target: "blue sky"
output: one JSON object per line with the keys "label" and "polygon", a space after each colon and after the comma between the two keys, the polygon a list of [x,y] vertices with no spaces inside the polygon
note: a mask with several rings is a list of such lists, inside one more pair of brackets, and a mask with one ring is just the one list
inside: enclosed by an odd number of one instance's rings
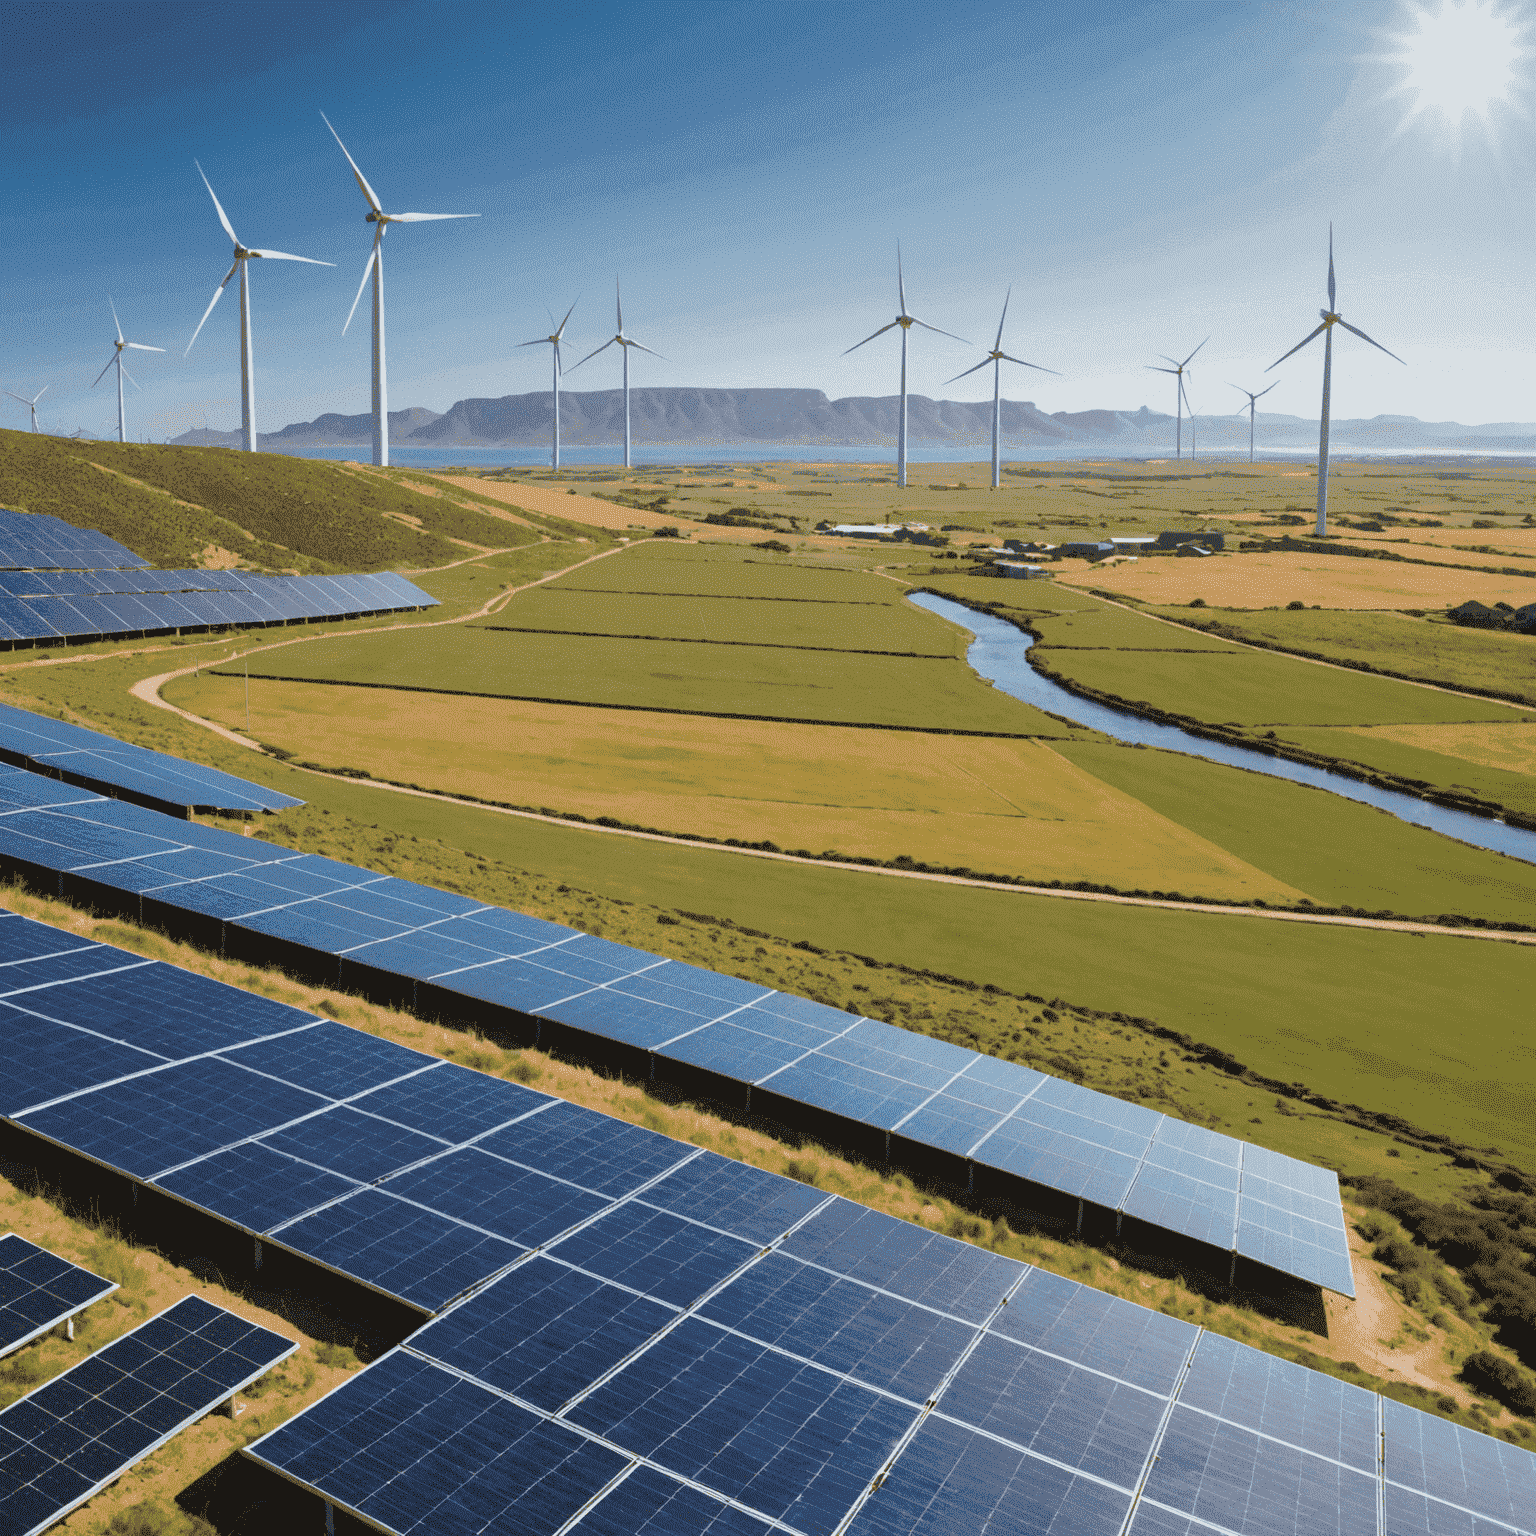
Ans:
{"label": "blue sky", "polygon": [[[1311,329],[1325,294],[1327,222],[1335,221],[1341,312],[1409,362],[1405,369],[1346,336],[1335,364],[1335,416],[1402,414],[1470,422],[1536,419],[1536,325],[1531,306],[1536,124],[1512,103],[1458,133],[1436,112],[1407,123],[1392,39],[1417,25],[1407,0],[1225,4],[1221,0],[919,5],[900,0],[718,0],[629,6],[255,0],[236,5],[6,0],[7,149],[0,243],[0,386],[28,395],[50,384],[40,410],[48,429],[104,431],[116,420],[109,379],[89,387],[111,350],[110,291],[129,338],[169,349],[132,361],[131,436],[238,425],[238,300],[233,283],[187,358],[182,353],[231,256],[192,160],[198,157],[243,241],[335,262],[335,270],[274,262],[252,264],[259,427],[369,408],[368,302],[340,335],[370,247],[365,203],[319,115],[324,109],[389,209],[480,213],[480,219],[394,228],[386,244],[390,404],[432,406],[548,387],[547,349],[519,347],[576,299],[571,361],[612,334],[614,274],[622,274],[629,331],[667,359],[635,358],[633,384],[818,387],[834,395],[895,393],[896,335],[839,355],[896,313],[895,248],[902,241],[912,312],[977,346],[914,332],[911,388],[972,400],[990,394],[990,370],[944,388],[990,344],[1005,290],[1014,284],[1004,347],[1065,375],[1005,374],[1005,393],[1050,410],[1172,408],[1171,382],[1143,367],[1210,336],[1190,388],[1198,411],[1237,408],[1236,384],[1281,383],[1264,405],[1316,417],[1321,344],[1264,378],[1264,368]],[[573,390],[617,385],[613,350],[568,377]],[[0,421],[22,426],[25,409],[6,399]]]}

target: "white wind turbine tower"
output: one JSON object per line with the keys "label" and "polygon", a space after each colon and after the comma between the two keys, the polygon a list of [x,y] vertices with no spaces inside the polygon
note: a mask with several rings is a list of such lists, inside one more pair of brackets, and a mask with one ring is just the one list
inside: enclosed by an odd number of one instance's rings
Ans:
{"label": "white wind turbine tower", "polygon": [[380,467],[388,464],[388,414],[383,282],[382,241],[388,224],[480,217],[476,214],[436,214],[409,212],[391,215],[385,213],[376,195],[327,118],[322,117],[346,157],[369,207],[364,221],[376,224],[373,245],[358,292],[343,328],[345,334],[371,272],[373,280],[373,355],[372,360],[373,464]]}
{"label": "white wind turbine tower", "polygon": [[1060,376],[1058,372],[1011,356],[1001,350],[1001,338],[1011,292],[1011,286],[1005,299],[994,347],[983,361],[946,382],[951,383],[985,367],[990,362],[994,368],[994,392],[992,426],[992,473],[991,486],[995,491],[1000,485],[1000,363],[1006,361]]}
{"label": "white wind turbine tower", "polygon": [[[1254,424],[1256,405],[1256,401],[1278,385],[1278,381],[1264,390],[1256,393],[1247,390],[1241,386],[1230,385],[1248,396],[1249,402],[1247,408],[1250,414],[1250,463],[1254,463]],[[1241,415],[1243,408],[1239,408],[1234,414]]]}
{"label": "white wind turbine tower", "polygon": [[661,356],[624,333],[621,298],[618,282],[616,278],[616,308],[617,330],[615,335],[573,366],[573,371],[611,345],[620,345],[623,356],[624,442],[624,467],[631,468],[631,425],[629,395],[629,371],[628,352],[631,347],[664,360]]}
{"label": "white wind turbine tower", "polygon": [[898,245],[898,279],[900,310],[896,318],[844,352],[845,356],[894,327],[901,327],[901,355],[900,400],[898,430],[898,488],[905,488],[907,484],[907,371],[908,333],[913,324],[969,345],[964,339],[933,326],[908,313],[904,290],[904,279],[900,249]]}
{"label": "white wind turbine tower", "polygon": [[209,192],[221,224],[234,246],[233,264],[218,287],[184,352],[185,358],[230,280],[239,272],[241,315],[241,358],[242,446],[245,451],[257,451],[249,289],[248,260],[254,258],[278,259],[330,266],[334,264],[272,250],[243,247],[198,162],[193,161]]}
{"label": "white wind turbine tower", "polygon": [[566,315],[550,335],[519,344],[523,346],[551,344],[553,356],[553,415],[552,468],[558,471],[560,448],[560,379],[562,371],[560,348],[564,329],[575,306],[574,301]]}
{"label": "white wind turbine tower", "polygon": [[[1177,382],[1176,409],[1176,460],[1182,456],[1182,408],[1188,403],[1184,382],[1184,375],[1191,360],[1209,340],[1209,335],[1181,363],[1163,353],[1166,362],[1174,366],[1165,368],[1158,365],[1145,365],[1153,371],[1162,371],[1176,376]],[[1193,453],[1193,411],[1191,405],[1192,441],[1192,457]]]}
{"label": "white wind turbine tower", "polygon": [[47,390],[49,386],[45,386],[38,394],[29,400],[8,390],[4,393],[21,403],[28,405],[31,413],[31,431],[36,434],[39,430],[37,418],[36,403]]}
{"label": "white wind turbine tower", "polygon": [[149,352],[164,352],[165,349],[144,344],[128,342],[124,340],[114,305],[109,297],[109,306],[112,311],[116,333],[115,353],[93,383],[93,389],[116,362],[118,374],[117,384],[119,440],[123,443],[127,443],[125,420],[123,382],[125,376],[138,389],[137,383],[127,374],[122,362],[122,353],[124,349],[143,350]]}
{"label": "white wind turbine tower", "polygon": [[1326,524],[1330,411],[1332,328],[1336,323],[1401,363],[1405,362],[1360,330],[1344,321],[1335,309],[1336,291],[1333,257],[1333,229],[1330,221],[1328,285],[1329,309],[1320,311],[1321,325],[1269,367],[1268,372],[1306,346],[1320,334],[1325,334],[1325,355],[1321,407],[1316,536],[1326,537]]}

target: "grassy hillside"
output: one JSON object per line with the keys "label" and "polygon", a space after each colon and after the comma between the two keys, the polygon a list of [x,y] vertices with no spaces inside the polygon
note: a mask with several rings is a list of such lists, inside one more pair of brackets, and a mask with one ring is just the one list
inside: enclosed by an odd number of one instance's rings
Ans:
{"label": "grassy hillside", "polygon": [[205,552],[226,549],[245,567],[306,572],[361,571],[442,565],[465,555],[464,545],[502,548],[536,541],[536,531],[435,495],[333,463],[230,450],[108,443],[0,431],[0,506],[54,516],[73,525],[98,529],[160,566],[195,566],[217,558]]}

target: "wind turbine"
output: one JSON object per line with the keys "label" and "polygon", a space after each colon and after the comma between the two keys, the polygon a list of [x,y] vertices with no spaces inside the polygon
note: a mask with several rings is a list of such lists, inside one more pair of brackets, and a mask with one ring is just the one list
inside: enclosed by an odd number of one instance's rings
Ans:
{"label": "wind turbine", "polygon": [[115,353],[93,383],[93,389],[115,362],[117,366],[118,421],[120,442],[127,443],[125,420],[123,382],[125,376],[138,389],[137,383],[127,374],[122,362],[121,352],[126,349],[141,350],[149,352],[164,352],[165,349],[144,344],[128,342],[124,340],[114,305],[109,297],[109,306],[112,311],[116,333]]}
{"label": "wind turbine", "polygon": [[31,431],[36,434],[39,430],[37,419],[36,403],[47,390],[49,386],[45,386],[38,394],[29,400],[16,394],[10,390],[5,391],[6,394],[24,404],[28,404],[31,414]]}
{"label": "wind turbine", "polygon": [[[1184,382],[1184,374],[1191,360],[1209,340],[1209,336],[1180,363],[1165,354],[1160,354],[1173,367],[1162,367],[1158,365],[1145,365],[1153,371],[1162,371],[1176,376],[1177,382],[1176,409],[1177,416],[1176,433],[1176,460],[1182,456],[1182,407],[1188,403]],[[1191,405],[1192,439],[1192,457],[1193,455],[1193,413]]]}
{"label": "wind turbine", "polygon": [[1326,537],[1326,527],[1331,374],[1332,328],[1336,323],[1401,363],[1405,362],[1360,330],[1344,321],[1335,309],[1336,291],[1333,255],[1333,229],[1330,221],[1328,284],[1329,309],[1320,311],[1322,324],[1265,371],[1270,371],[1321,334],[1325,334],[1325,355],[1321,407],[1316,536]]}
{"label": "wind turbine", "polygon": [[521,346],[551,344],[553,356],[553,417],[552,468],[558,471],[560,448],[560,405],[559,388],[562,369],[560,354],[560,348],[563,331],[575,306],[574,301],[565,317],[550,335],[519,344]]}
{"label": "wind turbine", "polygon": [[476,214],[436,214],[409,212],[391,215],[385,213],[377,197],[322,111],[322,117],[346,157],[369,207],[365,222],[375,223],[376,229],[372,249],[353,305],[343,329],[344,336],[371,274],[373,278],[373,356],[372,361],[373,465],[388,466],[388,415],[383,283],[382,242],[388,224],[480,217]]}
{"label": "wind turbine", "polygon": [[631,425],[629,395],[629,372],[628,351],[632,347],[657,357],[662,357],[625,334],[623,325],[621,295],[616,277],[616,308],[617,330],[615,335],[575,365],[573,371],[610,346],[617,344],[621,346],[623,358],[624,438],[624,467],[631,468]]}
{"label": "wind turbine", "polygon": [[969,345],[964,339],[933,326],[908,313],[904,289],[904,279],[900,249],[898,244],[898,279],[900,310],[896,318],[844,352],[845,356],[896,326],[901,327],[901,355],[900,404],[898,430],[898,488],[905,488],[907,484],[907,374],[908,333],[913,324]]}
{"label": "wind turbine", "polygon": [[[1249,400],[1248,409],[1250,413],[1250,463],[1254,463],[1254,422],[1256,401],[1279,385],[1277,381],[1265,390],[1256,393],[1248,391],[1241,386],[1229,385],[1248,395]],[[1243,408],[1234,413],[1240,415]]]}
{"label": "wind turbine", "polygon": [[248,260],[254,258],[280,259],[329,266],[333,264],[277,251],[243,247],[198,162],[193,161],[209,192],[221,224],[234,246],[233,264],[216,291],[185,350],[186,357],[229,282],[238,270],[240,277],[242,405],[242,446],[245,451],[255,452],[257,448],[249,293]]}
{"label": "wind turbine", "polygon": [[994,368],[994,393],[992,427],[992,490],[1000,487],[1000,362],[1006,361],[1060,376],[1059,372],[1012,357],[1001,350],[1001,338],[1011,292],[1011,286],[1006,295],[994,347],[983,361],[946,382],[951,383],[985,367],[990,362]]}

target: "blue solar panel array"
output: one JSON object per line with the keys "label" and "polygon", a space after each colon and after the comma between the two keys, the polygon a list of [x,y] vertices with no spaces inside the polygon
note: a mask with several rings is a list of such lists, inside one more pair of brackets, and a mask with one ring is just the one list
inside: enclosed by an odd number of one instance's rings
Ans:
{"label": "blue solar panel array", "polygon": [[159,810],[252,812],[278,810],[299,805],[302,801],[218,770],[134,745],[66,721],[56,720],[0,703],[0,761],[58,777],[115,798],[114,791]]}
{"label": "blue solar panel array", "polygon": [[132,805],[7,799],[16,786],[0,777],[0,871],[15,872],[243,958],[274,963],[438,1015],[529,1022],[543,1044],[603,1050],[630,1067],[785,1120],[816,1115],[815,1132],[918,1167],[928,1158],[984,1194],[1042,1187],[1352,1297],[1354,1289],[1337,1178],[1334,1173],[1032,1070],[922,1035],[474,901],[327,859],[267,847],[222,831],[172,822]]}
{"label": "blue solar panel array", "polygon": [[0,1412],[0,1530],[7,1536],[37,1536],[181,1430],[202,1417],[297,1350],[297,1344],[198,1297],[187,1297]]}
{"label": "blue solar panel array", "polygon": [[438,601],[395,572],[335,576],[265,576],[236,571],[140,570],[0,571],[0,642],[78,640],[121,635],[348,617],[437,605]]}
{"label": "blue solar panel array", "polygon": [[401,1536],[478,1531],[612,1535],[962,1536],[1037,1531],[1063,1536],[1293,1536],[1387,1530],[1535,1536],[1536,1457],[1183,1323],[773,1174],[188,973],[10,915],[0,919],[1,1023],[19,1069],[2,1110],[15,1123],[418,1309],[425,1324],[395,1350],[250,1449],[260,1463]]}
{"label": "blue solar panel array", "polygon": [[78,528],[50,515],[22,513],[0,507],[0,570],[13,569],[109,570],[147,565],[144,560],[116,541],[95,530]]}
{"label": "blue solar panel array", "polygon": [[37,1338],[118,1289],[118,1285],[37,1246],[13,1232],[0,1236],[0,1355],[8,1354]]}

